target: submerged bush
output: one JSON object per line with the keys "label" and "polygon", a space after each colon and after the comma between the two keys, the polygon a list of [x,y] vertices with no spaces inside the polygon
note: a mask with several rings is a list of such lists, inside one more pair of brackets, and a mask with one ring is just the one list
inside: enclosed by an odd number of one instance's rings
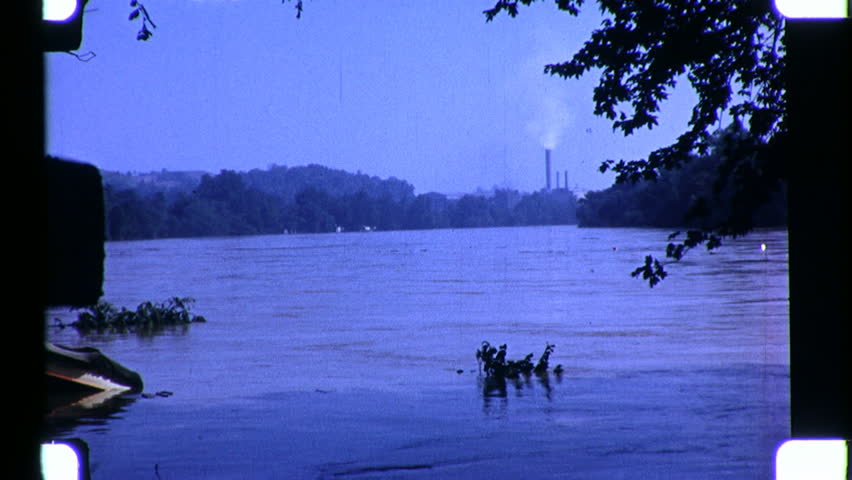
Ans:
{"label": "submerged bush", "polygon": [[123,332],[128,331],[135,331],[141,333],[147,333],[163,327],[185,325],[207,321],[204,317],[190,313],[190,306],[196,300],[186,297],[182,298],[173,297],[162,303],[142,302],[134,312],[123,307],[118,309],[108,302],[101,300],[95,305],[87,307],[78,314],[78,320],[68,325],[84,333],[94,331],[102,332],[107,330]]}
{"label": "submerged bush", "polygon": [[[550,356],[555,348],[555,345],[547,343],[544,351],[536,365],[532,361],[534,354],[530,353],[521,360],[506,360],[507,345],[503,344],[496,348],[487,341],[483,341],[481,348],[476,351],[476,357],[481,370],[487,377],[504,378],[516,378],[520,375],[528,375],[532,373],[543,375],[548,373]],[[560,363],[553,369],[554,373],[561,374],[563,370]]]}

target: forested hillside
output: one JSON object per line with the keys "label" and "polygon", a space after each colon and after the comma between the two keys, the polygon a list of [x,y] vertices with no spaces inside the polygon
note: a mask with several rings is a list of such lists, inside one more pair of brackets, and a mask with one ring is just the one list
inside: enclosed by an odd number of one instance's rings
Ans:
{"label": "forested hillside", "polygon": [[[455,199],[435,192],[416,195],[413,185],[393,177],[386,179],[314,165],[291,167],[273,165],[269,169],[240,172],[225,170],[216,175],[199,172],[161,172],[142,174],[104,172],[107,238],[111,240],[294,233],[348,232],[357,231],[569,224],[590,227],[710,228],[730,216],[733,199],[738,195],[757,195],[737,189],[739,170],[726,171],[736,153],[734,146],[745,138],[741,128],[731,127],[717,133],[712,149],[704,156],[691,158],[681,169],[661,172],[656,181],[617,184],[603,191],[589,192],[580,200],[568,189],[544,190],[528,194],[506,189],[483,195],[468,194]],[[786,193],[782,184],[775,192],[763,192],[771,200],[746,221],[765,227],[786,225]],[[711,212],[706,205],[715,205]]]}
{"label": "forested hillside", "polygon": [[305,167],[272,166],[267,170],[254,170],[245,173],[223,170],[217,175],[201,174],[196,184],[191,183],[194,172],[163,172],[139,175],[104,172],[107,239],[112,240],[292,233],[350,232],[354,231],[562,224],[576,223],[576,196],[565,189],[524,194],[511,190],[498,190],[490,195],[465,195],[455,200],[438,193],[415,195],[413,185],[393,177],[386,179],[310,165]]}
{"label": "forested hillside", "polygon": [[374,198],[389,197],[396,202],[407,201],[414,197],[414,187],[408,183],[393,177],[383,180],[376,176],[369,176],[360,172],[354,174],[341,170],[332,169],[324,166],[312,164],[307,166],[291,167],[273,165],[266,170],[254,169],[241,175],[248,186],[280,198],[286,203],[292,203],[298,194],[309,188],[327,192],[334,192],[335,196],[353,195],[364,191]]}
{"label": "forested hillside", "polygon": [[[717,133],[711,150],[706,156],[694,157],[679,170],[663,171],[655,181],[616,184],[602,191],[588,192],[578,205],[577,216],[579,227],[649,227],[672,228],[713,228],[731,217],[733,199],[738,195],[756,196],[762,192],[744,191],[738,186],[744,183],[736,176],[748,174],[749,170],[731,168],[735,142],[743,140],[745,133],[740,127],[736,126]],[[769,198],[767,204],[755,211],[753,217],[745,220],[757,227],[774,227],[786,225],[786,193],[784,185],[780,184],[775,191],[763,193]],[[752,215],[749,211],[735,214]]]}

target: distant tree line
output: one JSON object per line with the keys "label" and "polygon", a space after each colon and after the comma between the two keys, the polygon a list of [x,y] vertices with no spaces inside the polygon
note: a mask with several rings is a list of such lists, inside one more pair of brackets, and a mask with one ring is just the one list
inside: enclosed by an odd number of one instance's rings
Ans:
{"label": "distant tree line", "polygon": [[[114,240],[293,233],[317,233],[341,231],[390,230],[572,224],[589,227],[713,228],[716,223],[732,218],[735,197],[742,194],[733,183],[719,182],[720,172],[727,166],[732,145],[746,133],[737,125],[716,133],[709,154],[694,157],[680,169],[661,172],[656,181],[616,184],[602,191],[589,192],[580,200],[568,189],[560,189],[523,194],[515,190],[499,189],[487,195],[471,194],[452,199],[440,193],[414,194],[414,186],[395,178],[383,179],[312,165],[301,167],[272,166],[267,170],[253,170],[243,173],[223,169],[217,176],[200,172],[160,172],[141,175],[104,172],[107,239]],[[786,191],[780,187],[760,209],[748,213],[752,224],[758,227],[786,226]]]}
{"label": "distant tree line", "polygon": [[194,189],[191,182],[177,172],[147,174],[144,182],[130,180],[134,175],[104,173],[107,240],[115,240],[294,233],[319,233],[341,231],[389,230],[568,224],[576,224],[577,197],[566,189],[522,194],[514,190],[497,190],[491,195],[465,195],[455,200],[438,193],[414,194],[414,188],[406,182],[393,178],[383,180],[362,174],[353,174],[316,165],[304,167],[273,166],[267,171],[253,170],[244,174],[224,169],[217,175],[203,174]]}

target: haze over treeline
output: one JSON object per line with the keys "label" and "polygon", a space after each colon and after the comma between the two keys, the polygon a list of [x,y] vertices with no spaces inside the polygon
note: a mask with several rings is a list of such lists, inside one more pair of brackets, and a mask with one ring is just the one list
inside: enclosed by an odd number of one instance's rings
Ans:
{"label": "haze over treeline", "polygon": [[[581,227],[626,227],[705,228],[729,216],[733,197],[740,194],[732,184],[718,182],[718,171],[725,168],[728,148],[721,134],[708,156],[691,158],[682,169],[664,172],[654,181],[614,185],[604,190],[589,192],[581,200],[569,189],[542,190],[531,193],[495,188],[492,192],[462,195],[456,198],[434,192],[416,195],[414,187],[406,181],[391,177],[386,179],[314,165],[290,167],[273,165],[266,170],[255,169],[247,172],[223,170],[218,174],[164,171],[141,174],[103,171],[107,240],[115,240],[294,233],[350,232],[355,231],[577,224]],[[786,225],[786,195],[782,186],[750,220],[754,226],[777,227]],[[709,211],[702,199],[712,199],[715,210]]]}
{"label": "haze over treeline", "polygon": [[515,190],[499,189],[487,194],[468,194],[455,199],[436,192],[416,195],[411,184],[393,177],[386,179],[314,165],[293,167],[272,166],[268,169],[243,172],[224,170],[215,175],[199,172],[163,172],[142,174],[102,172],[104,180],[107,240],[296,233],[320,233],[342,231],[388,230],[570,224],[576,223],[576,196],[567,188],[523,194]]}

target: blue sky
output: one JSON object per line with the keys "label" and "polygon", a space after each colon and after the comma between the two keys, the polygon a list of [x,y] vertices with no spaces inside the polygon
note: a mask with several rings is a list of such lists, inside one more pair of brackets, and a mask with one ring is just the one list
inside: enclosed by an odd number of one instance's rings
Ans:
{"label": "blue sky", "polygon": [[149,0],[146,4],[157,27],[148,43],[134,39],[140,23],[128,21],[129,2],[90,0],[84,20],[84,41],[78,53],[95,52],[95,58],[84,64],[66,53],[46,53],[47,153],[118,171],[187,170],[264,169],[273,164],[293,166],[315,163],[349,171],[408,180],[417,192],[462,193],[499,186],[531,192],[544,186],[544,146],[552,146],[553,171],[568,172],[570,186],[581,192],[606,188],[613,180],[596,169],[603,159],[638,159],[675,138],[685,127],[694,97],[685,82],[664,106],[660,127],[628,137],[613,132],[608,121],[593,116],[592,90],[597,79],[594,72],[577,81],[543,75],[544,64],[568,59],[602,20],[593,4],[577,19],[548,4],[535,4],[513,19],[503,16],[488,24],[482,12],[494,1],[350,2],[339,0],[306,0],[303,17],[296,20],[293,5],[275,0]]}

